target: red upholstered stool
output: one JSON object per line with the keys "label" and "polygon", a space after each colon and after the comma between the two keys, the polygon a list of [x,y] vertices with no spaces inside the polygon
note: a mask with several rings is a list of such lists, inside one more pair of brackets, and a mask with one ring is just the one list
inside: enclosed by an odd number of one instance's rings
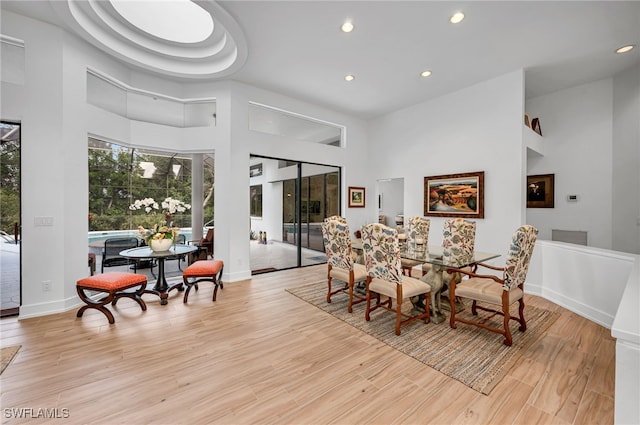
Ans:
{"label": "red upholstered stool", "polygon": [[199,260],[187,267],[183,272],[183,282],[186,287],[186,290],[184,294],[183,303],[187,303],[188,297],[192,286],[195,286],[196,292],[198,289],[198,282],[208,281],[213,283],[214,287],[212,301],[216,301],[217,288],[219,287],[223,288],[222,276],[224,263],[220,260]]}
{"label": "red upholstered stool", "polygon": [[[78,296],[86,305],[80,308],[77,313],[77,317],[82,317],[84,311],[89,308],[93,308],[102,312],[107,316],[109,323],[113,324],[115,322],[113,314],[104,306],[111,302],[114,307],[118,299],[124,297],[130,298],[137,302],[141,307],[144,312],[147,308],[141,297],[146,287],[147,281],[145,276],[132,273],[122,272],[109,272],[92,276],[78,280],[76,285]],[[108,294],[98,301],[93,301],[85,291],[102,292]],[[125,292],[125,290],[136,287],[140,287],[133,292]]]}

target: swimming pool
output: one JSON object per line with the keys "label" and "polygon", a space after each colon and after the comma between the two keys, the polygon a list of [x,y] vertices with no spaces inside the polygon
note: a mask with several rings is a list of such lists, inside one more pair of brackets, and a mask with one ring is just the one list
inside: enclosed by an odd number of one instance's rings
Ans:
{"label": "swimming pool", "polygon": [[[137,237],[139,234],[137,230],[115,230],[111,231],[94,231],[88,232],[88,243],[91,244],[95,242],[103,241],[110,238],[125,237]],[[185,235],[185,240],[188,241],[192,240],[192,228],[179,228],[179,235]],[[206,227],[203,231],[203,236],[207,231]]]}

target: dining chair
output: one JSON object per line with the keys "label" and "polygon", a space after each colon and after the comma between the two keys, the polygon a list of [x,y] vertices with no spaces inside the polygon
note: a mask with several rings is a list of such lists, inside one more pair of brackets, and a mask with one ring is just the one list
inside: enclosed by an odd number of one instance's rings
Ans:
{"label": "dining chair", "polygon": [[[464,259],[473,256],[475,241],[476,222],[463,219],[464,218],[449,219],[444,222],[442,243],[443,253],[443,262],[450,264],[455,264],[456,259]],[[425,263],[422,267],[422,275],[426,275],[432,265]],[[446,278],[450,278],[450,276],[445,275]]]}
{"label": "dining chair", "polygon": [[[471,258],[473,258],[475,240],[476,222],[463,219],[463,217],[445,220],[443,227],[443,239],[442,244],[443,256],[443,263],[448,264],[453,266],[462,263],[468,263]],[[444,298],[445,306],[450,304],[448,288],[451,279],[456,279],[458,283],[461,279],[461,275],[448,273],[447,269],[439,266],[435,271],[441,274],[442,288],[440,294],[440,298]],[[427,274],[431,265],[424,264],[422,268],[423,272],[423,276]],[[455,302],[459,312],[464,307],[458,298]],[[463,269],[470,272],[472,267],[467,267]],[[441,300],[437,300],[439,306],[441,306]]]}
{"label": "dining chair", "polygon": [[[451,269],[452,273],[464,275],[470,277],[459,282],[452,278],[449,285],[449,295],[451,306],[450,326],[456,329],[456,322],[473,325],[493,332],[501,334],[505,337],[504,344],[508,346],[512,346],[512,337],[509,326],[510,319],[520,323],[519,330],[523,332],[527,329],[524,314],[524,285],[531,257],[539,231],[531,225],[523,225],[517,229],[513,235],[504,268],[481,263],[477,265],[494,271],[502,271],[502,277],[491,274],[477,274],[477,268],[472,272],[467,270]],[[472,307],[471,311],[474,316],[478,315],[477,310],[482,310],[503,316],[503,327],[499,328],[490,326],[480,321],[467,320],[456,316],[454,301],[456,297],[464,298],[472,300]],[[518,317],[511,317],[509,308],[517,301],[518,305]],[[491,307],[478,306],[478,302],[491,305]]]}
{"label": "dining chair", "polygon": [[[331,297],[337,293],[342,292],[348,292],[349,299],[348,304],[348,312],[352,313],[352,306],[366,300],[364,296],[357,295],[354,291],[354,287],[357,282],[365,282],[367,275],[364,265],[355,263],[355,255],[352,249],[351,239],[347,222],[343,217],[337,216],[333,216],[325,219],[322,224],[322,231],[324,247],[327,257],[327,303],[331,303]],[[332,279],[337,279],[344,282],[344,286],[337,289],[332,288]]]}
{"label": "dining chair", "polygon": [[[416,240],[420,242],[425,250],[427,248],[430,224],[430,220],[424,217],[419,216],[409,217],[407,223],[406,236],[407,246],[417,246]],[[414,267],[424,263],[420,261],[402,258],[401,262],[403,273],[411,277],[411,271]]]}
{"label": "dining chair", "polygon": [[[379,308],[383,308],[396,314],[395,327],[395,335],[401,335],[400,326],[416,320],[422,320],[426,323],[430,322],[429,298],[430,286],[422,281],[402,274],[400,253],[397,230],[378,223],[374,223],[363,226],[362,237],[366,271],[368,275],[366,281],[366,308],[365,319],[370,322],[370,313]],[[418,314],[412,315],[402,311],[403,301],[419,295],[424,295],[426,302],[426,310]],[[374,295],[376,300],[375,305],[371,307],[371,299]],[[397,302],[394,310],[393,303],[394,298]],[[388,297],[384,302],[381,296]]]}

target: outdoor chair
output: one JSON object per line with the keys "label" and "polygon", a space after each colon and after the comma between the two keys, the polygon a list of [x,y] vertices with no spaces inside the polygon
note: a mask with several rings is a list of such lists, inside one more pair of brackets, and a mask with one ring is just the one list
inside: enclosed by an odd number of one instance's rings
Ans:
{"label": "outdoor chair", "polygon": [[[365,282],[367,275],[365,267],[361,264],[355,263],[355,255],[352,249],[351,239],[348,225],[345,218],[338,216],[332,216],[324,220],[322,224],[322,232],[325,251],[327,258],[327,294],[326,299],[327,303],[331,303],[331,297],[340,292],[348,293],[349,298],[348,305],[348,312],[352,313],[352,306],[366,300],[366,297],[354,293],[355,282]],[[332,282],[334,278],[344,282],[343,286],[334,290],[332,287]],[[354,297],[358,299],[354,303]]]}
{"label": "outdoor chair", "polygon": [[214,228],[209,228],[206,235],[196,244],[201,247],[206,248],[207,252],[207,255],[209,255],[213,258],[214,250]]}
{"label": "outdoor chair", "polygon": [[[493,332],[501,334],[505,337],[504,344],[508,346],[512,346],[512,337],[509,326],[510,319],[520,323],[519,330],[523,332],[527,329],[524,314],[524,285],[531,257],[539,231],[531,225],[523,225],[517,229],[513,236],[505,266],[499,267],[481,263],[477,265],[491,270],[503,272],[501,277],[490,274],[477,274],[475,267],[473,272],[465,270],[449,269],[450,273],[461,274],[469,277],[458,282],[453,277],[449,284],[449,295],[451,306],[450,327],[456,329],[456,322],[473,325]],[[454,302],[456,297],[471,299],[473,305],[471,311],[474,316],[478,315],[477,309],[503,316],[503,328],[489,326],[483,321],[473,321],[456,317]],[[510,317],[510,306],[517,302],[519,304],[518,311],[519,317]],[[491,305],[491,307],[478,306],[478,302]]]}
{"label": "outdoor chair", "polygon": [[130,259],[120,256],[120,252],[127,249],[138,247],[138,239],[134,237],[127,237],[125,238],[112,238],[104,240],[104,246],[102,254],[101,269],[101,273],[104,273],[104,267],[110,267],[128,265],[132,265],[135,273],[137,269],[137,264],[135,260]]}
{"label": "outdoor chair", "polygon": [[[396,313],[395,330],[396,336],[401,334],[400,326],[415,320],[422,320],[426,323],[430,323],[429,294],[431,289],[428,284],[418,279],[403,275],[402,271],[397,230],[378,223],[366,225],[362,229],[362,236],[365,264],[368,275],[366,282],[366,308],[365,319],[369,321],[371,312],[379,308],[383,308]],[[402,311],[403,301],[419,295],[424,295],[426,306],[425,311],[418,314],[412,315]],[[371,307],[371,297],[376,299],[375,305]],[[386,301],[381,301],[381,296],[387,297]],[[397,302],[394,310],[393,305],[394,298]]]}

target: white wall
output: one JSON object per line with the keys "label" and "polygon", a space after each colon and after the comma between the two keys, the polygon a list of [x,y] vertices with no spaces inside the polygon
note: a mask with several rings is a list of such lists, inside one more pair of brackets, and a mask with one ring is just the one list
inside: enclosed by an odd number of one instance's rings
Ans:
{"label": "white wall", "polygon": [[[613,79],[604,79],[528,100],[525,107],[531,117],[539,117],[545,146],[545,156],[529,156],[527,173],[531,175],[544,174],[555,174],[555,205],[553,209],[535,208],[527,209],[527,222],[539,228],[539,239],[551,240],[551,229],[586,231],[589,246],[612,249],[612,179]],[[566,195],[578,195],[578,202],[567,202]]]}
{"label": "white wall", "polygon": [[[404,177],[404,216],[423,215],[424,189],[424,177],[438,175],[481,171],[485,172],[485,219],[477,219],[476,247],[482,251],[506,252],[512,234],[524,221],[524,150],[522,136],[522,120],[524,104],[523,91],[523,72],[517,71],[461,90],[381,117],[370,123],[370,148],[371,162],[368,169],[371,178]],[[430,243],[440,244],[442,240],[442,228],[445,218],[431,217]],[[393,155],[389,151],[389,146],[393,146]]]}
{"label": "white wall", "polygon": [[[249,215],[248,174],[250,153],[339,166],[359,162],[360,152],[365,151],[365,123],[347,116],[273,93],[233,82],[180,84],[128,70],[86,43],[56,27],[2,10],[2,33],[25,42],[25,84],[2,82],[2,118],[22,122],[22,214],[23,258],[38,258],[39,267],[23,267],[21,318],[36,316],[67,310],[78,304],[74,283],[86,275],[88,195],[87,136],[92,135],[134,146],[163,148],[186,152],[215,151],[216,182],[216,256],[225,261],[225,280],[232,281],[250,277],[249,250]],[[217,123],[215,127],[180,128],[132,120],[87,104],[86,67],[96,69],[132,87],[184,99],[208,97],[216,97]],[[337,155],[335,147],[297,141],[248,131],[248,101],[254,101],[307,115],[349,127],[345,148]],[[347,185],[359,185],[366,180],[364,166],[354,165],[343,176],[343,194]],[[53,226],[34,226],[34,217],[53,217]],[[50,281],[52,290],[48,293],[42,290],[43,281]]]}
{"label": "white wall", "polygon": [[613,157],[612,164],[613,192],[612,196],[613,214],[613,249],[631,253],[640,254],[640,64],[615,76],[613,82]]}

